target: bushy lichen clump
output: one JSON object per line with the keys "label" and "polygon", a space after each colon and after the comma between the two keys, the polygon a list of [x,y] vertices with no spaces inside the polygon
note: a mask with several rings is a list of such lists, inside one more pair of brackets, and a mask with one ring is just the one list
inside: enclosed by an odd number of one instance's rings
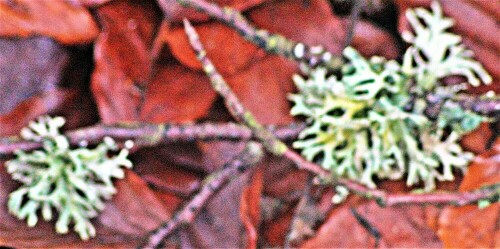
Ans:
{"label": "bushy lichen clump", "polygon": [[43,143],[43,149],[30,152],[16,151],[16,159],[6,162],[7,171],[11,174],[12,178],[22,183],[22,186],[9,195],[8,211],[20,219],[27,218],[27,222],[30,227],[35,226],[38,221],[38,214],[40,210],[43,220],[52,220],[54,210],[58,213],[56,225],[56,231],[63,234],[68,232],[70,223],[74,223],[74,231],[78,233],[83,241],[96,235],[96,230],[89,220],[97,215],[105,206],[104,200],[110,199],[116,191],[111,178],[124,178],[124,172],[122,167],[132,168],[132,163],[127,158],[129,150],[123,149],[115,156],[111,157],[107,154],[117,149],[115,142],[108,137],[94,149],[83,148],[71,149],[67,137],[60,134],[59,129],[66,121],[60,117],[52,118],[45,116],[39,118],[37,122],[30,122],[29,127],[22,130],[21,135],[24,139]]}
{"label": "bushy lichen clump", "polygon": [[[306,159],[317,162],[337,175],[357,180],[375,189],[374,177],[393,179],[400,179],[406,175],[407,185],[413,185],[422,181],[426,190],[433,190],[436,180],[453,180],[453,168],[464,170],[473,157],[472,153],[464,152],[458,143],[458,139],[465,133],[475,129],[484,119],[475,113],[465,110],[449,101],[445,102],[436,120],[432,120],[423,115],[426,107],[425,94],[445,91],[449,94],[455,94],[457,90],[443,86],[439,80],[452,75],[461,75],[466,77],[471,84],[477,85],[479,81],[477,74],[486,84],[492,80],[479,63],[471,59],[471,53],[460,44],[460,37],[444,31],[453,24],[448,18],[444,18],[438,3],[432,3],[433,13],[423,9],[410,10],[407,15],[416,32],[415,36],[406,34],[406,38],[413,44],[405,55],[403,65],[377,57],[366,60],[352,48],[345,48],[344,55],[350,62],[343,68],[341,80],[334,76],[328,76],[326,69],[318,68],[310,70],[308,78],[293,77],[299,92],[289,97],[294,104],[291,114],[306,116],[309,125],[300,135],[293,147],[301,149]],[[411,99],[410,92],[418,97]],[[424,20],[425,27],[418,19]]]}

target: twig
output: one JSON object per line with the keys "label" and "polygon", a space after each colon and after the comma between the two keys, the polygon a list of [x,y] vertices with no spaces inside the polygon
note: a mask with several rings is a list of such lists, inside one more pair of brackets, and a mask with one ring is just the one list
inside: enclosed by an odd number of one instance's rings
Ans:
{"label": "twig", "polygon": [[495,117],[500,120],[500,98],[498,97],[489,98],[481,96],[475,96],[460,94],[461,95],[454,96],[451,100],[457,103],[463,108],[483,115]]}
{"label": "twig", "polygon": [[323,222],[329,212],[334,205],[331,201],[327,201],[326,205],[322,205],[323,195],[324,191],[328,186],[322,186],[313,188],[313,178],[310,177],[305,188],[302,196],[297,206],[284,243],[284,248],[293,248],[298,246],[306,239],[314,236],[317,225]]}
{"label": "twig", "polygon": [[191,7],[212,17],[224,23],[239,32],[242,37],[263,49],[267,52],[280,55],[306,64],[312,67],[321,66],[333,71],[339,70],[343,63],[342,56],[336,56],[326,50],[321,46],[314,46],[310,47],[302,43],[292,41],[281,35],[271,33],[265,30],[257,29],[251,25],[245,17],[238,11],[229,7],[221,7],[215,4],[202,0],[177,0],[177,2],[186,7]]}
{"label": "twig", "polygon": [[263,154],[260,144],[250,141],[244,151],[233,160],[225,165],[223,170],[213,176],[206,177],[210,179],[202,188],[199,193],[194,196],[182,209],[173,216],[173,218],[156,229],[149,234],[146,239],[138,248],[158,248],[163,240],[173,233],[177,229],[182,225],[192,223],[197,215],[207,202],[213,196],[232,179],[236,176],[244,172],[261,160]]}
{"label": "twig", "polygon": [[188,21],[184,19],[185,30],[191,44],[197,55],[197,56],[214,89],[223,97],[225,104],[229,111],[236,120],[246,125],[269,152],[277,156],[284,156],[294,161],[299,168],[302,168],[321,176],[329,176],[328,172],[318,165],[309,162],[305,160],[276,137],[256,120],[252,113],[247,110],[241,103],[237,96],[232,91],[221,75],[217,71],[213,64],[207,56],[205,51],[200,41],[197,33]]}
{"label": "twig", "polygon": [[[269,152],[277,156],[283,156],[294,162],[299,169],[303,169],[313,173],[323,179],[327,179],[332,177],[329,171],[314,163],[308,161],[291,149],[277,138],[257,121],[251,112],[245,109],[237,97],[232,91],[212,63],[207,57],[197,33],[188,21],[184,19],[185,31],[194,50],[195,50],[204,70],[208,76],[213,87],[224,99],[227,108],[236,120],[243,123],[248,126],[255,136]],[[449,204],[461,206],[473,203],[483,199],[492,198],[497,198],[499,193],[500,185],[471,192],[461,193],[443,193],[421,194],[389,194],[384,191],[375,189],[370,189],[363,185],[355,181],[343,178],[338,178],[334,177],[333,184],[343,185],[351,191],[366,198],[375,199],[381,206],[388,206],[404,204]]]}
{"label": "twig", "polygon": [[351,206],[350,210],[353,215],[361,226],[372,236],[375,238],[375,243],[374,247],[377,248],[378,248],[381,237],[382,237],[381,234],[376,227],[371,224],[365,217],[358,213],[356,209],[352,207]]}
{"label": "twig", "polygon": [[354,36],[356,24],[359,20],[359,19],[365,0],[353,0],[354,4],[351,11],[350,16],[350,23],[347,32],[344,45],[344,48],[349,47],[351,43]]}
{"label": "twig", "polygon": [[440,192],[417,194],[416,193],[390,194],[382,190],[376,189],[370,189],[363,185],[357,184],[353,184],[353,182],[345,179],[338,179],[336,184],[344,186],[354,193],[366,198],[376,200],[379,205],[384,207],[387,206],[391,206],[415,204],[422,205],[426,204],[439,205],[446,205],[463,206],[476,203],[481,200],[490,200],[493,202],[498,201],[500,194],[500,184],[491,185],[480,189],[467,192]]}
{"label": "twig", "polygon": [[[253,139],[252,132],[245,126],[232,123],[212,123],[190,124],[161,124],[139,123],[123,124],[106,125],[100,124],[93,126],[70,131],[65,134],[69,139],[72,145],[80,145],[81,143],[94,144],[101,142],[104,137],[108,136],[118,140],[134,140],[137,147],[141,147],[152,146],[164,143],[179,142],[204,141],[221,140],[232,140],[237,141]],[[41,147],[41,143],[26,141],[18,137],[0,137],[0,156],[5,156],[13,154],[17,150],[33,150]],[[292,140],[296,138],[299,132],[305,128],[305,124],[300,122],[282,126],[277,126],[271,125],[266,127],[282,140]]]}

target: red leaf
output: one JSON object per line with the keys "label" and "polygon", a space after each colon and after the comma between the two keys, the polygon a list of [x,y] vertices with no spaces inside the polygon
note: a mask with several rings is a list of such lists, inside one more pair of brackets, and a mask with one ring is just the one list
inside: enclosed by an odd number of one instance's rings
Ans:
{"label": "red leaf", "polygon": [[[264,56],[262,51],[258,53],[256,46],[248,42],[235,31],[223,24],[214,22],[195,26],[197,32],[204,47],[207,52],[207,56],[211,59],[218,71],[225,75],[231,75],[247,67],[252,63]],[[168,31],[162,32],[164,35],[163,39],[169,46],[172,53],[182,64],[194,69],[201,70],[201,65],[189,43],[183,27],[178,27]]]}
{"label": "red leaf", "polygon": [[85,8],[73,5],[63,0],[18,0],[14,1],[2,1],[0,4],[0,36],[17,37],[25,37],[39,35],[51,37],[64,44],[79,44],[92,42],[96,37],[98,33],[98,28],[89,12]]}
{"label": "red leaf", "polygon": [[84,52],[71,52],[50,39],[41,37],[37,38],[14,40],[0,40],[0,135],[14,135],[30,121],[41,115],[49,113],[66,116],[68,123],[67,128],[73,128],[78,126],[91,124],[95,119],[95,111],[91,100],[83,83],[86,78],[85,74],[90,72],[90,60],[84,57],[88,54]]}
{"label": "red leaf", "polygon": [[[382,208],[378,206],[374,201],[354,207],[358,213],[362,215],[373,227],[381,233],[380,247],[428,247],[432,248],[441,247],[441,243],[435,234],[426,224],[426,213],[424,208],[417,206],[394,207]],[[363,248],[374,247],[375,243],[375,238],[355,219],[348,206],[342,205],[331,213],[326,222],[317,231],[316,236],[302,244],[301,248],[311,248],[346,247]]]}
{"label": "red leaf", "polygon": [[[191,21],[205,21],[210,18],[206,15],[201,13],[191,8],[185,8],[180,5],[176,0],[157,0],[158,4],[162,9],[164,13],[166,19],[171,22],[180,22],[183,18],[187,18]],[[267,0],[216,0],[214,1],[210,1],[216,3],[221,6],[229,6],[238,10],[243,11],[256,6]]]}
{"label": "red leaf", "polygon": [[103,123],[111,123],[121,121],[138,121],[161,122],[172,121],[176,122],[190,121],[205,115],[213,101],[215,96],[206,77],[201,73],[196,73],[172,63],[167,63],[155,65],[153,60],[152,49],[155,30],[159,25],[159,12],[152,4],[139,1],[114,1],[109,4],[99,8],[98,12],[104,29],[97,40],[94,53],[96,65],[92,80],[92,88]]}
{"label": "red leaf", "polygon": [[260,167],[258,167],[252,176],[251,181],[248,185],[243,191],[241,198],[240,211],[240,216],[245,227],[246,228],[247,236],[246,248],[257,248],[258,236],[258,231],[260,223],[260,201],[263,188],[263,169]]}
{"label": "red leaf", "polygon": [[246,172],[229,182],[223,189],[216,193],[213,197],[202,210],[193,223],[185,229],[180,231],[179,235],[181,242],[181,247],[186,248],[241,248],[247,239],[243,235],[244,228],[240,218],[241,195],[250,178],[250,172]]}
{"label": "red leaf", "polygon": [[[250,19],[255,23],[257,27],[269,30],[283,35],[292,40],[304,43],[311,46],[317,45],[321,45],[331,52],[338,55],[341,54],[345,41],[348,26],[346,20],[333,15],[330,7],[327,1],[321,0],[310,0],[307,5],[301,0],[288,0],[276,2],[267,3],[262,6],[251,11],[249,15]],[[352,43],[351,45],[358,49],[365,56],[379,55],[394,58],[397,56],[398,52],[395,42],[389,34],[369,23],[364,21],[359,21],[356,26]]]}
{"label": "red leaf", "polygon": [[257,27],[281,34],[288,38],[298,42],[302,42],[308,45],[322,45],[333,53],[340,54],[344,42],[345,28],[342,24],[341,20],[333,15],[327,1],[319,0],[311,0],[306,4],[301,0],[287,0],[283,1],[266,3],[254,10],[250,11],[249,17]]}
{"label": "red leaf", "polygon": [[487,142],[490,140],[492,135],[493,135],[488,123],[482,123],[478,128],[471,132],[465,135],[462,139],[460,143],[464,149],[474,152],[476,154],[480,154],[486,152],[488,148],[485,146],[487,146]]}
{"label": "red leaf", "polygon": [[[470,205],[462,207],[448,207],[444,209],[440,217],[438,234],[443,242],[445,247],[489,247],[494,248],[500,246],[500,229],[498,226],[498,217],[500,217],[500,203],[495,203],[484,209],[480,209],[475,205]],[[473,164],[469,168],[460,186],[460,191],[469,191],[490,184],[498,184],[500,181],[500,144],[497,144],[494,149],[477,157]]]}
{"label": "red leaf", "polygon": [[289,113],[290,105],[287,99],[287,95],[294,89],[291,77],[296,71],[296,67],[294,63],[278,56],[267,56],[247,69],[226,79],[228,83],[246,108],[255,115],[257,120],[263,124],[285,124],[290,123],[293,119]]}
{"label": "red leaf", "polygon": [[216,97],[216,93],[212,88],[206,75],[201,72],[195,72],[176,64],[171,64],[167,65],[157,65],[158,72],[151,83],[147,88],[142,109],[140,113],[140,120],[152,122],[179,122],[192,121],[207,115],[208,111]]}
{"label": "red leaf", "polygon": [[98,9],[99,19],[103,26],[103,30],[96,41],[94,52],[95,68],[92,78],[92,88],[103,122],[108,123],[119,121],[136,120],[138,116],[138,108],[141,104],[142,92],[149,82],[152,71],[152,63],[149,50],[153,40],[154,29],[157,24],[154,6],[148,3],[142,4],[136,1],[114,1]]}

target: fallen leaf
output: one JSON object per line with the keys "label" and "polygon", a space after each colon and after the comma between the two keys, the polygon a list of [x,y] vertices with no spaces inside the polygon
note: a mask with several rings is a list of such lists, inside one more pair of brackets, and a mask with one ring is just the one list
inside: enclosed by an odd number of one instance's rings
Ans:
{"label": "fallen leaf", "polygon": [[[470,205],[462,207],[446,207],[443,211],[439,219],[439,227],[438,234],[445,247],[479,247],[494,248],[500,246],[500,230],[498,225],[500,214],[500,203],[495,203],[484,209],[480,209],[475,205]],[[497,144],[493,149],[477,157],[473,163],[469,168],[460,186],[460,191],[469,191],[491,184],[496,184],[500,182],[500,144]]]}
{"label": "fallen leaf", "polygon": [[96,41],[94,51],[95,69],[92,76],[92,91],[96,100],[103,123],[110,123],[118,121],[126,121],[137,120],[144,91],[151,78],[153,63],[150,57],[150,49],[152,45],[155,28],[159,23],[155,10],[155,6],[149,3],[141,3],[137,1],[114,1],[109,4],[101,7],[97,10],[99,21],[103,27],[103,31],[99,35]]}
{"label": "fallen leaf", "polygon": [[[208,16],[195,10],[191,8],[185,8],[180,5],[176,0],[157,0],[158,4],[162,9],[166,19],[170,22],[181,22],[183,18],[187,18],[191,21],[205,21],[209,19]],[[259,5],[267,0],[216,0],[211,2],[213,2],[221,6],[228,6],[236,9],[240,11],[244,11],[248,9]]]}
{"label": "fallen leaf", "polygon": [[292,75],[297,72],[295,64],[281,57],[275,56],[267,56],[256,63],[252,64],[249,68],[234,75],[226,78],[229,85],[238,97],[243,105],[251,112],[253,113],[258,121],[263,124],[287,124],[294,120],[290,114],[290,104],[286,96],[294,90]]}
{"label": "fallen leaf", "polygon": [[89,57],[85,49],[78,51],[68,49],[45,37],[18,40],[0,39],[0,135],[14,135],[30,121],[43,114],[62,115],[66,117],[68,122],[66,128],[73,128],[95,122],[95,112],[93,102],[88,96],[86,82],[91,66]]}
{"label": "fallen leaf", "polygon": [[251,171],[248,171],[235,178],[209,200],[207,204],[202,210],[191,225],[179,232],[181,247],[186,248],[242,248],[246,240],[244,233],[244,228],[240,218],[241,195],[250,178]]}
{"label": "fallen leaf", "polygon": [[[249,18],[255,23],[257,27],[281,34],[288,38],[297,42],[302,42],[310,46],[321,45],[334,54],[340,55],[344,46],[347,29],[349,25],[348,21],[332,14],[331,9],[327,1],[321,0],[309,0],[306,5],[303,0],[288,0],[278,2],[266,3],[259,7],[249,12]],[[365,56],[379,55],[394,58],[398,55],[398,50],[394,40],[388,33],[369,23],[364,21],[359,21],[356,26],[352,43],[351,45],[360,51]]]}
{"label": "fallen leaf", "polygon": [[353,37],[351,45],[355,48],[362,54],[365,56],[382,56],[388,59],[395,59],[399,56],[399,51],[396,42],[392,36],[387,32],[379,28],[368,22],[360,20],[362,21],[357,22],[354,30]]}
{"label": "fallen leaf", "polygon": [[206,116],[210,108],[216,97],[216,93],[212,88],[206,75],[201,72],[196,72],[182,66],[175,64],[163,64],[157,65],[158,72],[152,81],[148,86],[144,95],[144,102],[138,118],[143,121],[160,123],[167,122],[181,122],[192,121]]}
{"label": "fallen leaf", "polygon": [[246,242],[246,248],[257,248],[258,239],[259,235],[258,235],[260,223],[260,201],[263,188],[263,171],[262,167],[257,167],[253,174],[249,183],[244,189],[241,197],[240,206],[240,216],[246,230],[247,241]]}
{"label": "fallen leaf", "polygon": [[199,190],[201,183],[201,175],[198,173],[192,172],[172,163],[165,154],[162,154],[162,150],[157,148],[146,148],[138,151],[132,155],[132,161],[137,162],[133,170],[142,177],[147,183],[152,185],[154,190],[174,194],[180,197],[186,198],[190,196],[194,193]]}
{"label": "fallen leaf", "polygon": [[[246,40],[234,30],[221,23],[215,22],[212,22],[194,26],[206,51],[208,56],[211,60],[219,72],[225,75],[232,75],[241,70],[249,66],[265,55],[262,51],[258,52],[258,48]],[[173,55],[184,65],[197,70],[201,70],[201,65],[196,56],[188,40],[183,27],[181,26],[161,33],[165,36],[161,39],[167,43]]]}
{"label": "fallen leaf", "polygon": [[63,0],[38,0],[34,1],[30,0],[2,0],[0,3],[0,36],[15,37],[25,37],[38,35],[50,37],[64,44],[82,44],[92,42],[96,37],[98,33],[98,28],[89,11],[82,7],[71,4]]}
{"label": "fallen leaf", "polygon": [[[442,245],[434,231],[427,226],[425,218],[426,214],[424,208],[417,206],[406,206],[382,208],[372,201],[367,203],[352,207],[360,214],[379,232],[381,236],[379,244],[380,247],[395,247],[400,248],[405,247],[432,248],[441,247]],[[343,205],[332,211],[326,221],[318,230],[316,236],[302,244],[301,248],[318,248],[337,247],[371,248],[375,246],[376,240],[356,219],[349,208]]]}
{"label": "fallen leaf", "polygon": [[267,247],[283,247],[286,235],[292,220],[293,216],[293,209],[291,209],[284,212],[277,218],[271,221],[262,224],[263,230],[263,236]]}
{"label": "fallen leaf", "polygon": [[487,143],[490,139],[493,134],[492,131],[489,127],[489,123],[482,123],[478,128],[467,134],[463,137],[460,143],[463,148],[468,151],[474,152],[476,154],[480,154],[485,152],[489,149],[487,147]]}
{"label": "fallen leaf", "polygon": [[160,63],[155,63],[152,52],[155,32],[159,25],[159,12],[153,4],[130,0],[132,1],[114,1],[98,9],[99,19],[105,28],[97,40],[94,53],[96,64],[92,79],[92,90],[95,97],[101,118],[104,123],[111,123],[120,121],[171,122],[191,121],[205,115],[216,96],[207,79],[202,73],[190,71],[165,58],[157,58]]}
{"label": "fallen leaf", "polygon": [[310,0],[307,5],[301,0],[287,0],[283,1],[266,3],[250,11],[248,17],[254,23],[256,27],[280,34],[290,39],[298,42],[302,42],[310,46],[321,45],[334,54],[340,54],[343,45],[346,32],[345,28],[340,18],[334,16],[327,1],[321,0]]}

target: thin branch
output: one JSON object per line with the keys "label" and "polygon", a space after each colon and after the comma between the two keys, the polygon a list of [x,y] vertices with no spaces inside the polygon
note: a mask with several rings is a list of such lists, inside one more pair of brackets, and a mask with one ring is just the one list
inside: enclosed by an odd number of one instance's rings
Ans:
{"label": "thin branch", "polygon": [[285,144],[274,136],[273,134],[257,121],[253,114],[245,108],[223,78],[218,72],[211,61],[206,55],[206,53],[200,41],[197,33],[188,21],[184,19],[185,30],[191,44],[196,53],[198,58],[214,89],[223,97],[225,104],[229,111],[236,120],[246,125],[269,152],[277,156],[284,156],[294,161],[299,168],[302,168],[321,176],[329,176],[328,172],[318,165],[305,161],[302,157],[292,150]]}
{"label": "thin branch", "polygon": [[453,97],[452,100],[457,103],[463,108],[477,113],[483,115],[495,117],[500,120],[500,99],[498,96],[490,98],[482,96],[476,96],[470,95],[460,94]]}
{"label": "thin branch", "polygon": [[161,244],[162,241],[170,235],[182,225],[189,224],[194,221],[196,216],[211,198],[234,177],[239,175],[252,167],[261,160],[263,153],[260,144],[250,141],[244,151],[233,160],[225,165],[223,170],[215,174],[208,177],[209,181],[203,186],[199,193],[194,196],[184,207],[173,216],[173,218],[156,229],[149,234],[146,239],[138,248],[158,248]]}
{"label": "thin branch", "polygon": [[185,30],[191,44],[204,70],[208,76],[213,87],[223,98],[227,108],[236,120],[248,126],[255,136],[269,152],[277,156],[283,156],[294,162],[299,169],[303,169],[313,173],[323,179],[327,180],[334,177],[333,184],[343,185],[351,191],[366,198],[375,199],[381,206],[388,206],[404,204],[443,204],[447,203],[460,206],[474,203],[483,199],[494,198],[498,198],[500,184],[493,187],[470,192],[460,193],[442,193],[420,194],[389,194],[382,190],[370,189],[358,182],[348,179],[342,178],[338,178],[317,164],[308,161],[291,149],[277,138],[257,121],[251,112],[248,111],[241,103],[236,95],[232,91],[223,78],[217,71],[213,64],[207,56],[200,41],[197,33],[188,21],[184,19]]}
{"label": "thin branch", "polygon": [[335,184],[342,185],[344,186],[354,193],[363,197],[376,200],[380,206],[391,206],[415,204],[420,205],[428,204],[437,205],[445,205],[463,206],[476,203],[481,200],[490,200],[493,202],[498,201],[500,194],[500,184],[491,185],[480,189],[467,192],[444,192],[424,193],[420,194],[414,193],[403,193],[391,194],[379,189],[370,189],[364,185],[354,184],[350,181],[345,179],[338,179]]}
{"label": "thin branch", "polygon": [[[341,57],[334,56],[323,48],[319,46],[309,47],[299,42],[295,42],[277,34],[272,34],[264,30],[257,29],[251,25],[245,17],[237,10],[227,7],[222,7],[204,0],[175,0],[183,6],[193,8],[210,16],[237,30],[244,38],[271,53],[277,54],[306,64],[312,67],[321,66],[333,71],[337,70],[342,66],[343,62]],[[462,95],[452,100],[465,108],[486,116],[497,116],[500,111],[500,99],[485,99],[481,97],[466,95]],[[355,0],[350,19],[351,23],[348,34],[346,38],[346,44],[350,44],[351,42],[356,23],[361,12],[367,9],[371,11],[383,9],[383,3],[376,4],[362,0]],[[434,109],[440,109],[439,105],[430,105]],[[442,99],[439,95],[432,98]]]}
{"label": "thin branch", "polygon": [[331,209],[333,208],[334,204],[328,199],[326,205],[323,206],[324,190],[330,187],[328,186],[317,186],[313,189],[313,179],[311,176],[308,180],[306,187],[300,200],[296,207],[287,235],[285,239],[284,248],[294,248],[301,244],[305,240],[314,236],[317,225],[322,223]]}
{"label": "thin branch", "polygon": [[186,7],[191,7],[212,17],[220,21],[238,31],[242,37],[263,49],[268,53],[277,54],[306,64],[312,67],[321,66],[333,71],[339,70],[343,63],[342,57],[334,55],[321,46],[314,46],[310,47],[302,43],[298,42],[292,41],[281,35],[271,33],[265,30],[255,28],[249,22],[239,11],[229,7],[221,7],[213,3],[208,2],[204,0],[177,0],[178,3]]}
{"label": "thin branch", "polygon": [[347,32],[344,45],[344,48],[349,47],[352,42],[354,36],[355,30],[356,25],[359,20],[362,9],[365,1],[363,0],[353,0],[354,4],[351,11],[349,19],[350,23]]}
{"label": "thin branch", "polygon": [[[157,145],[166,143],[179,142],[225,140],[237,141],[254,139],[250,130],[245,126],[233,123],[212,123],[190,124],[161,124],[139,123],[121,124],[108,125],[100,124],[93,126],[70,131],[65,134],[69,139],[71,144],[77,146],[83,144],[96,144],[102,141],[104,137],[108,136],[120,141],[131,140],[135,142],[137,148]],[[27,151],[40,148],[43,144],[23,140],[19,137],[0,137],[0,156],[5,156],[13,154],[17,150],[22,150]],[[270,125],[266,127],[282,140],[294,140],[305,127],[304,123],[298,122],[283,126]]]}
{"label": "thin branch", "polygon": [[350,210],[353,215],[360,225],[375,239],[375,243],[374,247],[377,248],[382,237],[381,234],[376,227],[369,222],[364,216],[357,212],[357,210],[353,207],[351,207]]}

